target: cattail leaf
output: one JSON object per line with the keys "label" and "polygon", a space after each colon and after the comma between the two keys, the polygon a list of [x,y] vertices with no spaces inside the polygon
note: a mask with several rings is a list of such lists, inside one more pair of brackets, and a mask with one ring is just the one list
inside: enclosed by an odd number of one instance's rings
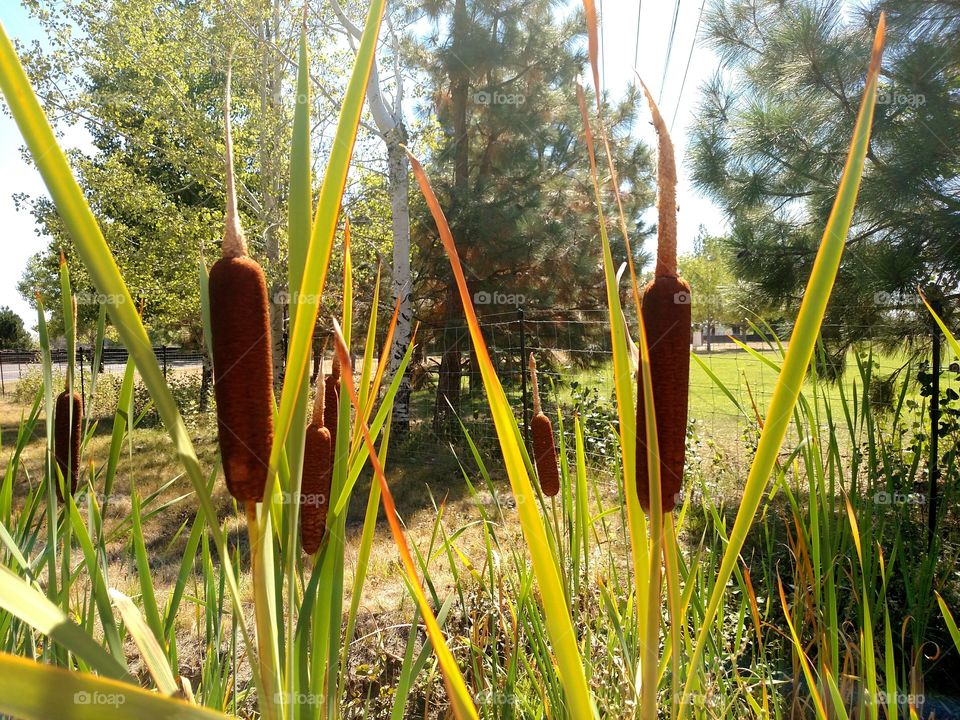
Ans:
{"label": "cattail leaf", "polygon": [[[372,422],[369,425],[371,434],[374,438],[379,435],[391,410],[405,372],[412,358],[416,333],[415,328],[409,345],[385,393]],[[366,460],[365,446],[361,443],[352,449],[346,484],[342,489],[333,510],[338,514],[343,511]],[[400,307],[398,299],[391,321],[380,358],[377,371],[374,377],[371,398],[375,399],[379,393],[381,382],[388,365],[387,358],[392,346],[393,338]],[[364,415],[364,421],[369,423],[369,416],[373,408],[369,404]]]}
{"label": "cattail leaf", "polygon": [[[305,3],[299,42],[298,64],[290,157],[290,172],[288,200],[288,300],[291,307],[299,303],[302,290],[303,269],[309,248],[312,225],[312,165],[310,135],[310,116],[311,90],[306,23],[307,7]],[[294,429],[288,436],[285,447],[290,476],[287,491],[289,498],[299,497],[301,480],[304,469],[305,435],[299,430],[306,425],[309,408],[309,384],[305,375],[293,392],[295,396],[292,425]],[[298,564],[297,535],[301,511],[300,503],[286,505],[286,537],[283,545],[284,579],[289,599],[296,596],[296,569]],[[291,601],[289,610],[286,614],[286,634],[287,638],[283,680],[284,698],[297,697],[296,647],[293,641],[296,624],[295,604]],[[290,326],[290,334],[296,334],[295,316]],[[310,323],[310,336],[314,334],[314,323]]]}
{"label": "cattail leaf", "polygon": [[[269,465],[274,470],[278,467],[280,453],[292,425],[294,406],[297,400],[297,391],[306,373],[312,342],[312,334],[319,310],[319,301],[324,287],[340,211],[341,202],[350,164],[386,0],[372,0],[356,54],[352,71],[342,103],[329,158],[321,187],[303,272],[300,297],[290,322],[295,331],[290,335],[286,366],[272,451]],[[273,482],[272,476],[268,481],[268,491]]]}
{"label": "cattail leaf", "polygon": [[[144,383],[151,395],[164,426],[171,437],[177,455],[183,464],[195,490],[220,556],[227,586],[235,612],[242,617],[244,610],[233,569],[227,558],[225,538],[219,525],[216,512],[188,432],[153,352],[149,337],[135,308],[132,298],[88,203],[78,184],[4,28],[0,24],[0,86],[14,118],[76,250],[98,293],[117,297],[117,302],[110,305],[109,312],[117,333],[133,359]],[[245,624],[239,623],[240,636],[247,654],[254,657],[252,638]],[[258,673],[252,674],[259,697],[263,697],[263,687]],[[55,559],[51,556],[51,575],[55,575]],[[48,508],[52,518],[54,510],[48,500]]]}
{"label": "cattail leaf", "polygon": [[104,507],[108,504],[115,479],[125,437],[131,437],[134,423],[133,412],[133,397],[135,374],[135,366],[132,358],[128,358],[118,394],[117,407],[114,418],[108,455],[107,465],[104,478]]}
{"label": "cattail leaf", "polygon": [[223,720],[229,716],[173,698],[165,697],[132,684],[123,683],[82,672],[41,664],[5,653],[0,653],[0,711],[24,720],[49,720],[53,718],[69,718],[73,720],[128,720],[132,718],[149,718],[153,720]]}
{"label": "cattail leaf", "polygon": [[155,595],[152,575],[142,528],[142,508],[139,494],[131,480],[131,501],[132,541],[137,569],[138,578],[141,590],[141,599],[149,626],[154,635],[157,642],[161,642],[164,636],[160,614]]}
{"label": "cattail leaf", "polygon": [[[52,382],[52,367],[44,304],[38,291],[36,301],[38,323],[37,327],[41,357],[41,363],[44,387],[43,392],[45,415],[46,444],[45,451],[45,477],[48,491],[46,507],[48,519],[56,517],[56,504],[57,472],[53,457],[54,417],[54,406]],[[46,525],[47,533],[47,544],[45,552],[47,557],[47,597],[52,601],[58,597],[56,523],[48,521]],[[0,23],[0,34],[3,29]]]}
{"label": "cattail leaf", "polygon": [[960,358],[960,345],[954,335],[926,299],[925,295],[921,291],[920,296],[923,303],[926,307],[943,333],[954,354]]}
{"label": "cattail leaf", "polygon": [[[477,711],[455,660],[447,645],[437,620],[424,593],[398,516],[393,498],[368,428],[362,416],[363,411],[354,388],[352,373],[345,370],[342,376],[342,388],[355,410],[373,470],[380,485],[385,513],[407,577],[426,627],[427,634],[438,660],[454,715],[458,718],[478,718]],[[349,367],[349,357],[346,343],[338,324],[334,322],[336,350],[345,369]]]}
{"label": "cattail leaf", "polygon": [[[69,620],[63,611],[33,587],[6,567],[0,566],[0,607],[70,651],[93,669],[105,676],[129,682],[135,682],[124,665],[100,646],[81,628]],[[0,707],[7,693],[0,691]]]}
{"label": "cattail leaf", "polygon": [[114,588],[109,588],[108,592],[110,598],[122,617],[127,630],[140,651],[146,665],[161,695],[172,696],[178,692],[178,687],[164,653],[152,629],[148,625],[143,616],[129,597]]}
{"label": "cattail leaf", "polygon": [[[619,319],[623,316],[613,258],[607,235],[594,150],[590,121],[582,88],[578,84],[577,97],[583,123],[597,211],[610,327],[615,391],[620,432],[619,436],[621,452],[624,494],[631,545],[631,555],[636,585],[637,617],[639,637],[646,638],[648,585],[649,581],[649,548],[646,517],[640,505],[635,486],[636,472],[636,438],[637,432],[634,391],[635,377],[625,326]],[[648,436],[647,447],[656,451],[658,445]],[[642,318],[638,302],[637,317]],[[648,430],[656,426],[652,423],[648,423]],[[638,352],[637,361],[642,360]],[[658,473],[659,463],[655,463]]]}
{"label": "cattail leaf", "polygon": [[80,545],[91,581],[91,595],[100,617],[104,635],[111,653],[118,663],[125,664],[125,659],[123,646],[110,604],[104,572],[100,564],[101,556],[95,548],[80,514],[72,498],[67,498],[67,516],[71,525],[71,531]]}
{"label": "cattail leaf", "polygon": [[949,633],[953,641],[956,648],[960,653],[960,630],[952,614],[939,592],[935,592],[936,598]]}
{"label": "cattail leaf", "polygon": [[[835,200],[794,326],[792,335],[764,422],[755,456],[744,488],[741,502],[712,591],[701,621],[700,629],[689,664],[693,669],[688,675],[684,690],[685,696],[692,688],[714,619],[722,601],[727,583],[735,570],[738,558],[774,467],[812,357],[823,318],[836,276],[856,202],[872,125],[885,28],[885,16],[881,14],[876,33],[863,96],[848,155]],[[681,704],[680,720],[690,711],[688,704]]]}
{"label": "cattail leaf", "polygon": [[573,717],[587,719],[595,716],[596,712],[587,683],[575,632],[568,610],[556,560],[549,542],[543,520],[537,509],[537,495],[531,484],[516,419],[493,365],[482,334],[453,238],[439,203],[419,162],[412,154],[408,153],[412,169],[436,224],[454,274],[482,377],[508,475],[516,501],[522,529],[530,554],[531,562],[540,590],[548,634],[552,643],[561,680],[566,693],[567,713]]}

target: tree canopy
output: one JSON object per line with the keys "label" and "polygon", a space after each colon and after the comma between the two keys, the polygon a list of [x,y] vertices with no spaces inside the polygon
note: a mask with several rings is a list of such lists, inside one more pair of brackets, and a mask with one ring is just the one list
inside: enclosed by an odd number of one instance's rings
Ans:
{"label": "tree canopy", "polygon": [[960,135],[960,11],[956,0],[871,2],[859,8],[837,1],[729,0],[712,4],[706,18],[706,38],[722,58],[723,68],[704,88],[689,151],[694,183],[722,206],[732,222],[731,258],[736,275],[749,281],[756,303],[787,309],[797,307],[832,205],[862,93],[870,42],[881,11],[887,12],[888,30],[875,119],[856,213],[825,324],[824,337],[837,353],[859,339],[872,338],[895,344],[929,330],[925,317],[916,308],[918,284],[930,294],[954,301],[960,290],[960,149],[955,139]]}

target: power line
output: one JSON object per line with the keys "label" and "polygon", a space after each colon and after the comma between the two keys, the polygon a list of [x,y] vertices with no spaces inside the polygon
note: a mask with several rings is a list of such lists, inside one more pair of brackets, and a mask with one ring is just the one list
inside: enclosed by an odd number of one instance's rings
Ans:
{"label": "power line", "polygon": [[606,69],[604,35],[603,21],[605,16],[603,8],[603,0],[599,0],[599,11],[600,15],[598,24],[599,24],[600,57],[601,69],[601,87],[598,91],[600,97],[603,98],[603,91],[605,88],[605,73]]}
{"label": "power line", "polygon": [[669,37],[667,50],[664,65],[660,90],[658,98],[658,105],[662,101],[666,78],[672,52],[679,10],[680,0],[675,0],[674,10]]}
{"label": "power line", "polygon": [[639,0],[638,5],[636,29],[635,51],[633,65],[634,70],[636,70],[638,60],[640,25],[642,6],[642,0]]}
{"label": "power line", "polygon": [[690,48],[674,112],[671,120],[670,131],[672,133],[675,121],[678,113],[681,100],[684,90],[691,63],[693,53],[699,33],[699,29],[701,25],[706,0],[702,0],[695,31],[692,38]]}

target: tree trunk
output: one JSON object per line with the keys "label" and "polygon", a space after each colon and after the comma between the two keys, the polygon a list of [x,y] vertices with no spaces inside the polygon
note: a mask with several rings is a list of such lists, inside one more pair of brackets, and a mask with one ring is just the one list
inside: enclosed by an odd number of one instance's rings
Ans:
{"label": "tree trunk", "polygon": [[461,378],[460,355],[455,342],[442,355],[439,371],[438,386],[434,417],[434,432],[441,438],[448,439],[453,437],[456,419],[451,409],[458,410],[460,403]]}
{"label": "tree trunk", "polygon": [[[397,370],[409,344],[412,331],[412,283],[410,261],[410,233],[408,163],[405,151],[401,146],[408,138],[401,120],[396,127],[385,135],[388,155],[388,179],[392,213],[393,259],[392,288],[394,303],[399,300],[400,308],[390,358],[389,371],[391,378]],[[411,386],[409,376],[406,372],[396,394],[393,408],[392,431],[401,438],[409,431]]]}
{"label": "tree trunk", "polygon": [[[262,202],[261,222],[264,228],[263,234],[268,265],[271,342],[274,387],[278,393],[282,386],[284,369],[284,322],[285,308],[282,300],[286,294],[285,273],[281,272],[280,261],[280,239],[277,231],[280,226],[280,178],[281,168],[276,150],[279,133],[278,124],[283,119],[280,111],[283,74],[283,67],[276,57],[272,45],[279,42],[280,12],[279,0],[272,2],[272,13],[263,22],[263,41],[261,51],[261,81],[260,88],[261,122],[258,145]],[[275,123],[268,125],[272,119]]]}

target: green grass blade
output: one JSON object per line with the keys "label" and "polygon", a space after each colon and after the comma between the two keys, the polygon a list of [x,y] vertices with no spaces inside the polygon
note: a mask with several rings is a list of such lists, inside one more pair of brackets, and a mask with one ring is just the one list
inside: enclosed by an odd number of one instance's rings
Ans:
{"label": "green grass blade", "polygon": [[7,568],[0,565],[0,607],[70,651],[104,676],[129,682],[134,682],[127,669],[101,647],[82,629],[67,618],[60,608]]}
{"label": "green grass blade", "polygon": [[[774,467],[809,366],[826,308],[836,276],[859,189],[873,118],[885,26],[885,18],[881,15],[875,39],[863,97],[848,156],[832,212],[828,221],[795,324],[782,369],[777,381],[753,462],[746,482],[740,507],[704,615],[690,663],[690,668],[683,695],[689,695],[715,617],[722,601],[727,583],[735,569],[738,558]],[[688,705],[683,704],[680,711],[681,719],[685,715]]]}
{"label": "green grass blade", "polygon": [[484,340],[451,233],[439,204],[420,163],[414,156],[408,154],[412,168],[435,221],[454,274],[468,325],[512,490],[515,496],[524,538],[528,546],[531,563],[539,585],[546,625],[556,658],[557,667],[566,695],[567,711],[571,716],[584,719],[594,717],[596,712],[586,679],[576,635],[568,610],[556,560],[551,550],[543,519],[537,509],[537,495],[532,486],[515,416],[498,377]]}
{"label": "green grass blade", "polygon": [[[175,452],[184,466],[196,492],[225,570],[225,577],[235,611],[242,616],[243,606],[233,570],[227,558],[225,541],[188,432],[153,352],[150,339],[134,306],[133,301],[104,237],[59,145],[4,28],[0,24],[0,87],[67,231],[98,293],[117,297],[117,302],[110,305],[110,315],[117,333],[133,359],[155,403],[159,415],[172,440]],[[252,640],[244,622],[238,626],[249,657],[255,657]],[[252,677],[262,698],[263,694],[260,676],[255,672]]]}
{"label": "green grass blade", "polygon": [[72,720],[128,720],[132,718],[148,718],[152,720],[220,720],[229,716],[176,699],[164,697],[136,686],[65,669],[37,663],[5,653],[0,653],[0,711],[24,720],[49,720],[53,718],[68,718]]}
{"label": "green grass blade", "polygon": [[[280,454],[292,425],[294,407],[297,401],[297,393],[307,370],[314,328],[319,310],[319,302],[324,287],[340,211],[340,207],[351,159],[386,0],[372,0],[341,109],[320,193],[302,276],[301,293],[290,323],[295,330],[290,336],[286,367],[270,464],[274,472],[279,464]],[[268,492],[272,482],[272,478],[268,483]]]}
{"label": "green grass blade", "polygon": [[110,587],[109,592],[110,597],[123,619],[127,630],[139,649],[146,665],[161,695],[171,696],[177,693],[179,689],[165,655],[155,635],[131,599],[116,589]]}

